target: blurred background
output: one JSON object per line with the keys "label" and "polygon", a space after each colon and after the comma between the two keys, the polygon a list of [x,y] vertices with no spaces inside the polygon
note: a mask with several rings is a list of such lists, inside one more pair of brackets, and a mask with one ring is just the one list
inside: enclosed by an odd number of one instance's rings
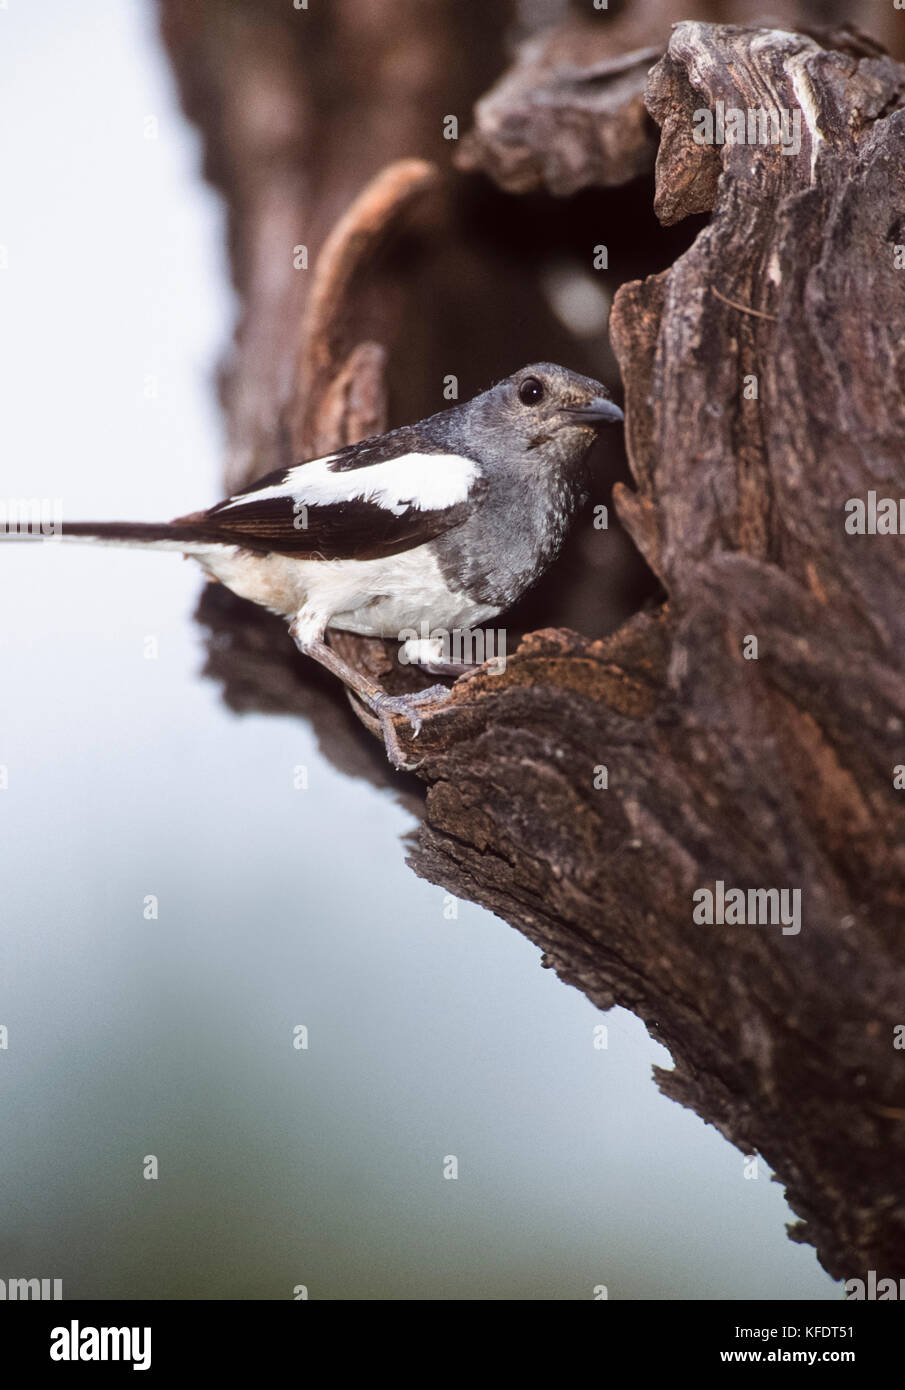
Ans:
{"label": "blurred background", "polygon": [[[301,1284],[313,1299],[584,1299],[603,1284],[612,1299],[839,1298],[811,1249],[788,1242],[783,1192],[708,1126],[657,1093],[650,1067],[670,1060],[629,1013],[603,1015],[540,966],[540,953],[504,922],[417,879],[406,866],[404,838],[417,825],[418,792],[391,774],[333,686],[304,683],[310,718],[261,708],[202,675],[218,640],[194,622],[201,575],[176,556],[49,545],[0,550],[0,758],[9,783],[1,793],[0,1021],[9,1031],[0,1059],[0,1277],[62,1277],[66,1298],[291,1298]],[[98,0],[90,7],[10,2],[0,13],[4,267],[0,274],[0,498],[59,498],[65,515],[158,519],[208,504],[222,494],[224,468],[251,454],[234,407],[225,425],[217,395],[218,369],[249,285],[227,260],[230,229],[220,198],[202,178],[202,143],[185,118],[159,37],[159,12],[143,0]],[[639,184],[618,213],[617,192],[582,192],[553,209],[518,199],[526,245],[567,241],[571,224],[605,217],[610,246],[629,240],[646,205]],[[609,292],[568,298],[568,253],[543,251],[548,310],[587,343],[586,361],[600,362]],[[611,627],[645,589],[640,565],[613,597],[591,578],[592,635]],[[567,612],[587,558],[581,531],[554,584]],[[494,254],[503,262],[517,201],[477,183],[467,198],[508,204],[509,230]],[[695,229],[681,228],[657,243],[664,266]],[[528,29],[548,16],[533,2],[517,18]],[[218,380],[228,406],[236,374],[229,368]],[[394,386],[390,412],[414,408]],[[144,1177],[149,1154],[160,1164],[156,1180]]]}

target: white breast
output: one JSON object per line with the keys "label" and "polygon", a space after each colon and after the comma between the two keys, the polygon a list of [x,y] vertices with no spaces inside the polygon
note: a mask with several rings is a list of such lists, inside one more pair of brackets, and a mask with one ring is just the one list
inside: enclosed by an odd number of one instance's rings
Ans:
{"label": "white breast", "polygon": [[201,559],[205,569],[236,593],[291,619],[298,617],[302,636],[319,636],[326,627],[397,640],[401,629],[419,627],[422,621],[449,630],[477,625],[495,615],[500,609],[471,601],[465,594],[451,589],[444,578],[432,549],[428,543],[395,556],[371,560],[313,560],[278,554],[254,555],[229,546],[216,549]]}

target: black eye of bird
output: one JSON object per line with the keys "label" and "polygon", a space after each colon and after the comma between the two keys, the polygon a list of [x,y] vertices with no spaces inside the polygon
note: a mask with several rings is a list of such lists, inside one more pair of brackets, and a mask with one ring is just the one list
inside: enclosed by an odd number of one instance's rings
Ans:
{"label": "black eye of bird", "polygon": [[535,377],[527,377],[521,383],[518,390],[519,401],[526,406],[537,405],[544,397],[544,388],[541,382]]}

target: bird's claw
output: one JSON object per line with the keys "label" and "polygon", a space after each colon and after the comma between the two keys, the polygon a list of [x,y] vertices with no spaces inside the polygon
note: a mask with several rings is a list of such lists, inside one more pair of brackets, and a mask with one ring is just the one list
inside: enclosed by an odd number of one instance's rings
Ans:
{"label": "bird's claw", "polygon": [[413,763],[407,762],[393,720],[398,715],[404,716],[410,724],[413,738],[419,737],[423,722],[419,711],[420,707],[447,700],[451,694],[447,686],[435,685],[423,691],[396,696],[385,694],[376,697],[372,705],[372,710],[379,720],[388,757],[396,769],[411,771],[421,766],[423,759]]}

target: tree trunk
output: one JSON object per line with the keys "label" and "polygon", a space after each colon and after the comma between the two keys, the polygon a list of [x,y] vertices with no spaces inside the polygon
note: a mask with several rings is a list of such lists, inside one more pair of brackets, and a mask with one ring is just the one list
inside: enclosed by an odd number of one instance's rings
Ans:
{"label": "tree trunk", "polygon": [[[523,276],[525,247],[508,259],[486,228],[498,217],[510,238],[524,234],[526,207],[557,237],[570,217],[590,251],[599,207],[631,209],[651,188],[637,181],[607,203],[556,204],[551,195],[643,174],[656,151],[655,213],[668,226],[690,217],[683,251],[665,271],[620,286],[611,315],[612,340],[625,388],[631,485],[616,485],[616,510],[658,584],[621,552],[615,531],[584,534],[592,581],[601,590],[634,564],[623,610],[610,610],[610,629],[648,594],[647,606],[597,641],[561,626],[530,632],[504,668],[461,678],[412,746],[427,793],[424,827],[410,859],[417,872],[499,913],[544,949],[546,962],[600,1006],[630,1007],[671,1051],[676,1069],[657,1073],[661,1088],[774,1168],[801,1223],[794,1229],[836,1278],[905,1277],[905,944],[900,923],[905,893],[905,669],[905,540],[890,533],[855,534],[853,500],[905,497],[905,204],[905,70],[857,32],[807,34],[680,22],[646,81],[646,105],[659,129],[659,146],[639,108],[642,80],[662,42],[659,33],[634,34],[642,59],[623,59],[616,29],[591,45],[572,28],[517,61],[486,101],[450,175],[439,116],[467,112],[501,68],[507,6],[483,6],[484,43],[462,45],[458,5],[385,4],[335,4],[305,46],[291,47],[274,9],[272,53],[250,55],[242,8],[163,2],[164,27],[189,107],[206,129],[210,170],[228,196],[243,320],[224,392],[232,433],[228,483],[408,418],[449,371],[475,389],[510,368],[537,355],[601,374],[599,350],[571,336]],[[231,633],[229,650],[213,649],[210,666],[236,705],[305,709],[310,689],[280,625],[246,616],[224,595],[205,598],[204,620]],[[800,119],[800,144],[697,144],[692,133],[721,102],[724,110],[785,110]],[[722,884],[764,909],[785,889],[786,923],[740,924],[695,921]],[[325,64],[355,17],[357,58],[324,152]],[[414,680],[384,644],[341,636],[343,653],[397,689]],[[291,247],[307,240],[319,255],[307,278],[292,270]],[[402,98],[392,56],[402,37],[414,48]],[[472,172],[480,168],[512,193],[494,193]]]}

